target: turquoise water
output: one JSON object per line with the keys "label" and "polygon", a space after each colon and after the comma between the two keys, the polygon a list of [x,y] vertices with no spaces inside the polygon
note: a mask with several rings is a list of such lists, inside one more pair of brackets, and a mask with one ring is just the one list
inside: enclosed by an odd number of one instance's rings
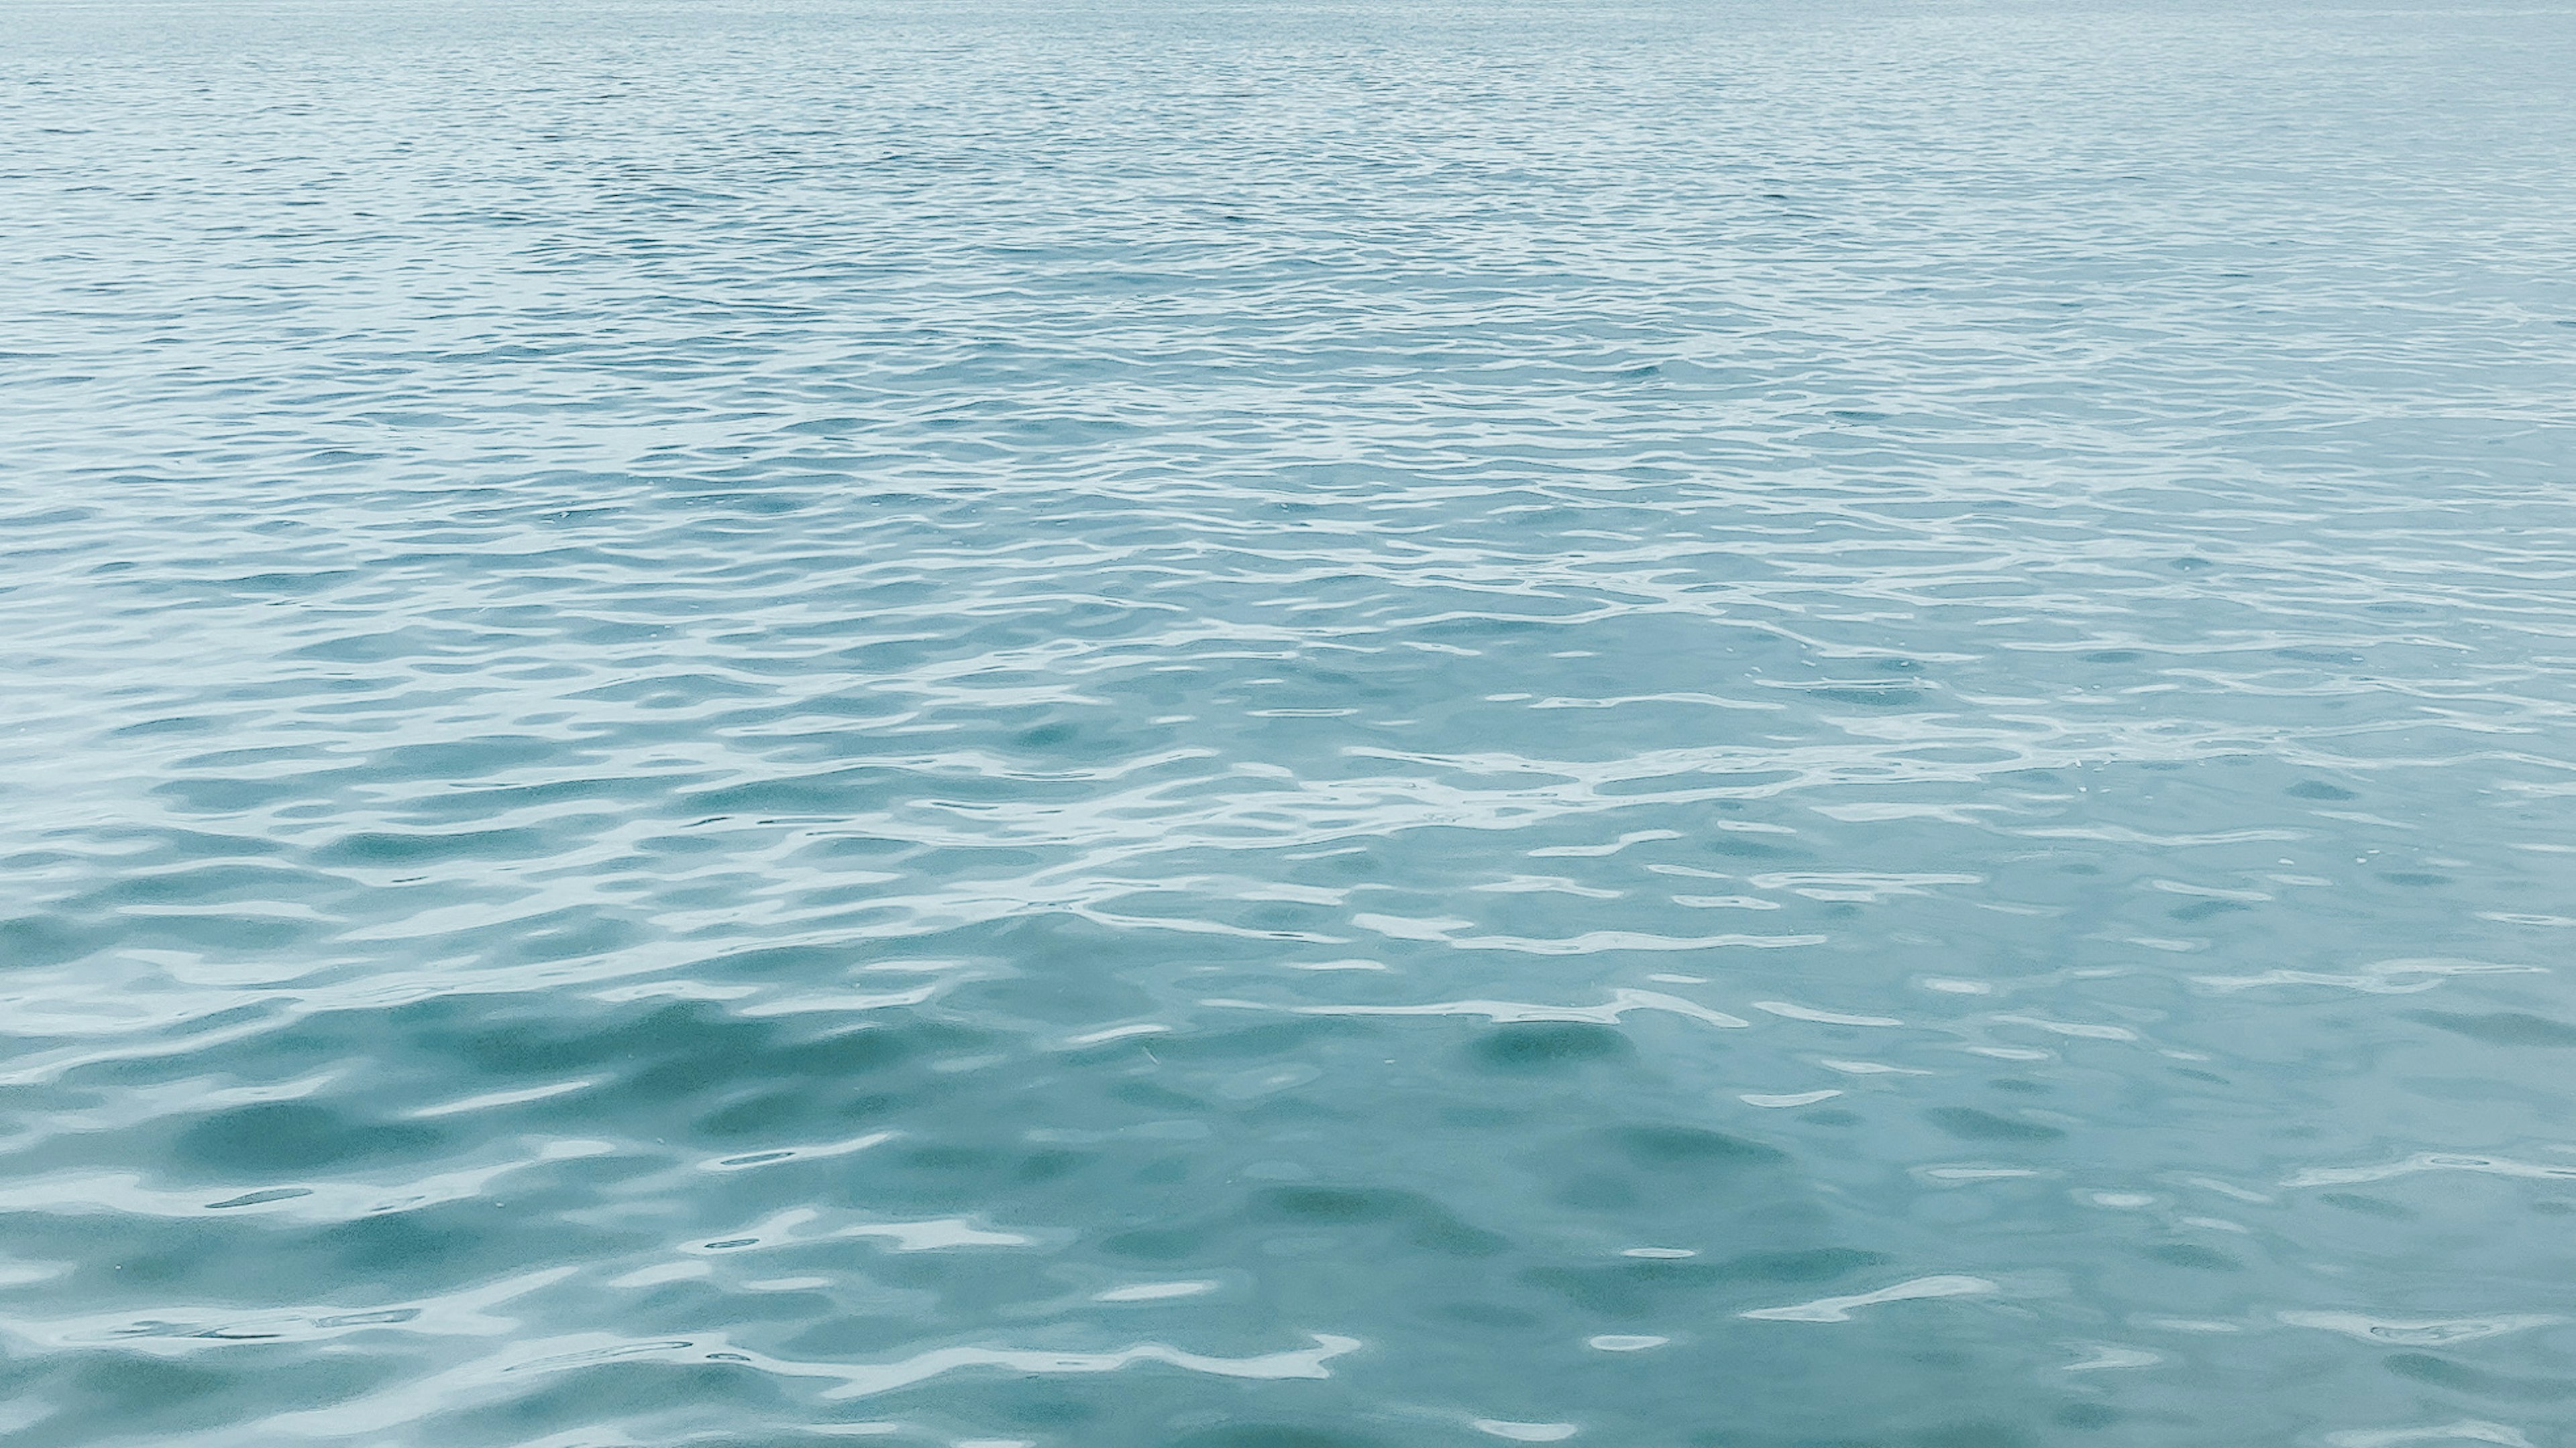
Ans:
{"label": "turquoise water", "polygon": [[1378,1448],[1559,1441],[1641,1448],[2576,1444],[2576,810],[2576,12],[2566,7],[1915,4],[351,4],[14,4],[0,14],[0,863],[0,1437],[13,1444]]}

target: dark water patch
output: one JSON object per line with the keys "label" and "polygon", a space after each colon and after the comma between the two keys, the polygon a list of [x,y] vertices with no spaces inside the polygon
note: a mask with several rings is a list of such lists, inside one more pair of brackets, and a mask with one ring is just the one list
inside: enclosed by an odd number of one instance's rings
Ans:
{"label": "dark water patch", "polygon": [[1890,1260],[1885,1254],[1849,1248],[1820,1248],[1803,1250],[1754,1252],[1738,1255],[1714,1264],[1715,1275],[1724,1280],[1777,1283],[1825,1282],[1864,1268],[1880,1265]]}
{"label": "dark water patch", "polygon": [[112,931],[95,927],[85,927],[59,915],[50,913],[37,916],[19,916],[0,921],[0,969],[52,966],[78,960],[108,945],[115,937]]}
{"label": "dark water patch", "polygon": [[258,1190],[206,1204],[205,1209],[211,1211],[248,1207],[301,1198],[312,1194],[310,1189],[297,1187]]}
{"label": "dark water patch", "polygon": [[1324,1019],[1260,1024],[1231,1030],[1203,1030],[1184,1036],[1163,1036],[1148,1043],[1157,1058],[1179,1061],[1256,1061],[1316,1050],[1328,1039],[1356,1034],[1366,1029],[1356,1023]]}
{"label": "dark water patch", "polygon": [[354,770],[318,769],[309,772],[265,778],[186,775],[165,779],[151,786],[150,793],[169,802],[172,807],[193,814],[215,816],[244,814],[309,800],[355,782],[360,773]]}
{"label": "dark water patch", "polygon": [[545,855],[555,840],[543,831],[515,828],[445,832],[366,831],[347,835],[313,853],[314,862],[328,866],[398,867],[448,863],[462,860],[527,858]]}
{"label": "dark water patch", "polygon": [[1711,1291],[1729,1284],[1789,1285],[1829,1282],[1890,1260],[1885,1254],[1844,1247],[1750,1252],[1715,1261],[1692,1258],[1643,1258],[1596,1264],[1531,1268],[1525,1280],[1554,1292],[1584,1310],[1626,1320],[1643,1321],[1665,1310],[1666,1299]]}
{"label": "dark water patch", "polygon": [[2531,1013],[2510,1011],[2479,1014],[2432,1011],[2409,1012],[2410,1018],[2449,1032],[2494,1045],[2550,1047],[2576,1046],[2576,1025]]}
{"label": "dark water patch", "polygon": [[2560,1402],[2576,1397],[2576,1379],[2527,1377],[2496,1373],[2431,1354],[2419,1353],[2396,1353],[2384,1360],[2383,1365],[2392,1374],[2489,1402],[2508,1403]]}
{"label": "dark water patch", "polygon": [[320,879],[313,874],[270,865],[218,862],[129,874],[72,903],[76,908],[138,904],[203,906],[247,900],[282,899],[309,892]]}
{"label": "dark water patch", "polygon": [[2126,1415],[2110,1404],[2087,1401],[2065,1403],[2051,1414],[2051,1420],[2062,1426],[2081,1431],[2090,1431],[2110,1427],[2122,1421]]}
{"label": "dark water patch", "polygon": [[1976,1108],[1944,1107],[1926,1111],[1926,1116],[1945,1132],[1960,1139],[1971,1141],[2035,1143],[2062,1140],[2066,1134],[2062,1129],[2040,1123],[2010,1118]]}
{"label": "dark water patch", "polygon": [[1502,1026],[1478,1036],[1467,1049],[1477,1068],[1497,1075],[1552,1074],[1595,1063],[1631,1059],[1636,1051],[1626,1033],[1616,1027],[1576,1022],[1550,1022]]}
{"label": "dark water patch", "polygon": [[1391,1441],[1342,1428],[1275,1423],[1245,1423],[1195,1431],[1165,1441],[1166,1448],[1390,1448]]}
{"label": "dark water patch", "polygon": [[1980,1419],[1937,1428],[1915,1435],[1905,1441],[1914,1448],[2038,1448],[2039,1440],[2020,1429],[2000,1422]]}
{"label": "dark water patch", "polygon": [[1114,1233],[1101,1239],[1100,1249],[1116,1257],[1156,1263],[1178,1262],[1196,1255],[1209,1242],[1208,1234],[1199,1229],[1182,1227],[1147,1227]]}
{"label": "dark water patch", "polygon": [[2331,1192],[2319,1194],[2318,1201],[2345,1211],[2392,1221],[2416,1220],[2419,1214],[2399,1203],[2380,1197],[2359,1193]]}
{"label": "dark water patch", "polygon": [[765,1373],[727,1362],[624,1360],[558,1368],[495,1405],[447,1413],[434,1420],[439,1432],[495,1441],[557,1435],[580,1425],[614,1421],[636,1415],[683,1410],[706,1415],[752,1414],[764,1417],[790,1407],[784,1388]]}
{"label": "dark water patch", "polygon": [[1275,1188],[1256,1194],[1251,1206],[1254,1219],[1326,1227],[1403,1226],[1405,1240],[1417,1247],[1453,1255],[1491,1256],[1508,1246],[1503,1236],[1468,1225],[1440,1203],[1422,1194],[1394,1189],[1303,1186]]}
{"label": "dark water patch", "polygon": [[27,1431],[18,1441],[31,1445],[78,1445],[103,1434],[149,1438],[217,1430],[247,1419],[256,1420],[280,1402],[326,1403],[356,1395],[389,1379],[395,1370],[389,1362],[348,1357],[283,1361],[254,1374],[234,1364],[216,1365],[115,1352],[89,1353],[45,1384],[43,1396],[58,1405],[52,1418]]}
{"label": "dark water patch", "polygon": [[1775,1166],[1789,1161],[1789,1154],[1778,1148],[1703,1128],[1678,1125],[1644,1125],[1610,1128],[1602,1135],[1619,1154],[1638,1166],[1650,1170],[1684,1172],[1721,1172],[1750,1167]]}
{"label": "dark water patch", "polygon": [[2213,1248],[2194,1243],[2169,1243],[2147,1249],[2145,1255],[2153,1260],[2167,1265],[2198,1270],[2236,1272],[2245,1270],[2242,1263],[2228,1254]]}
{"label": "dark water patch", "polygon": [[441,1145],[445,1134],[425,1124],[366,1120],[329,1105],[307,1100],[252,1103],[203,1118],[181,1131],[171,1145],[178,1160],[207,1173],[235,1176],[258,1176],[324,1171],[367,1160],[423,1155]]}
{"label": "dark water patch", "polygon": [[119,726],[110,732],[113,738],[145,738],[201,735],[218,731],[224,726],[221,717],[212,715],[181,715],[139,721]]}

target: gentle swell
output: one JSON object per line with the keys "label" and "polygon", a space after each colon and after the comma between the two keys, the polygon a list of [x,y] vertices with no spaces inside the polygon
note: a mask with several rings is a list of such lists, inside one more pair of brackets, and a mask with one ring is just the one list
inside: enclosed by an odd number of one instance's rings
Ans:
{"label": "gentle swell", "polygon": [[2559,1443],[2567,1420],[2576,898],[2576,275],[2576,21],[2561,7],[1698,5],[573,0],[548,6],[28,0],[0,20],[0,1439],[38,1445],[910,1444],[1275,1448],[1466,1444]]}

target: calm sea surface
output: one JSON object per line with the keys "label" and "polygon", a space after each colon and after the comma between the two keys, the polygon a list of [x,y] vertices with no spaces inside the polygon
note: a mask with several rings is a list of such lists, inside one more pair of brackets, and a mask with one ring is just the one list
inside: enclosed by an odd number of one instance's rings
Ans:
{"label": "calm sea surface", "polygon": [[1075,1448],[2023,1448],[2576,1444],[2576,8],[2182,3],[381,4],[9,4],[0,31],[0,1436],[13,1445]]}

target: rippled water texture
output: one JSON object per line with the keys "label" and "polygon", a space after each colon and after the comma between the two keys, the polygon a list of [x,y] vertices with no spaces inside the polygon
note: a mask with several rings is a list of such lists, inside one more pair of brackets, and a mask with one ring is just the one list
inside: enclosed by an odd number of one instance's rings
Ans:
{"label": "rippled water texture", "polygon": [[1400,1448],[1562,1440],[1639,1448],[2576,1444],[2576,735],[2575,11],[2275,5],[538,5],[350,4],[10,6],[0,17],[0,879],[0,1438],[66,1444]]}

